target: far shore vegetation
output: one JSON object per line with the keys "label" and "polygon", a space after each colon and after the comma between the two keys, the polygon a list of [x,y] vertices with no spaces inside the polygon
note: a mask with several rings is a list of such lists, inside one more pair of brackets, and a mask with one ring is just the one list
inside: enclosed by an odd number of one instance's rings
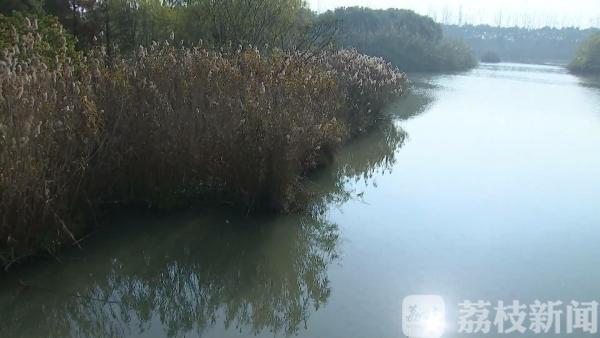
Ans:
{"label": "far shore vegetation", "polygon": [[465,24],[459,25],[442,25],[445,36],[463,40],[473,51],[475,55],[480,56],[489,51],[493,51],[499,55],[503,62],[509,62],[539,64],[552,64],[567,65],[573,58],[579,44],[594,32],[598,32],[598,28],[589,28],[565,27],[560,28],[552,27],[541,27],[537,28],[520,26],[520,27],[500,25],[503,23],[498,21],[498,26]]}
{"label": "far shore vegetation", "polygon": [[428,17],[417,14],[409,10],[392,9],[384,10],[376,10],[358,7],[336,9],[321,15],[321,19],[332,20],[340,24],[340,32],[337,40],[340,46],[347,48],[355,48],[365,54],[382,57],[401,69],[408,72],[457,71],[470,69],[477,65],[477,61],[470,49],[462,40],[448,37],[444,35],[442,26]]}
{"label": "far shore vegetation", "polygon": [[492,51],[486,51],[481,57],[481,62],[488,63],[497,63],[501,62],[501,60],[499,56],[496,52]]}
{"label": "far shore vegetation", "polygon": [[581,43],[575,57],[570,64],[569,68],[573,73],[588,74],[600,74],[600,32],[598,32],[593,34]]}

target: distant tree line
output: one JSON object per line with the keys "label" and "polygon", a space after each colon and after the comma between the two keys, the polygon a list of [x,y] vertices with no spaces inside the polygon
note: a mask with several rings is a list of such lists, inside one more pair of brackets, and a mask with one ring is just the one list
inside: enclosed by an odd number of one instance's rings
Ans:
{"label": "distant tree line", "polygon": [[515,27],[495,27],[487,25],[480,25],[476,26],[470,25],[443,25],[443,31],[447,36],[462,39],[473,51],[477,57],[481,57],[488,52],[495,52],[503,61],[514,62],[539,63],[552,63],[567,64],[573,57],[579,44],[597,29],[563,28],[559,29],[549,27],[534,29]]}
{"label": "distant tree line", "polygon": [[548,8],[529,8],[523,7],[517,10],[497,8],[494,10],[492,7],[483,9],[481,8],[477,9],[470,6],[463,7],[463,5],[458,4],[454,6],[441,6],[430,7],[424,14],[432,18],[436,21],[444,25],[457,25],[461,26],[466,24],[477,25],[484,25],[489,23],[496,27],[523,27],[529,29],[534,29],[546,27],[570,27],[584,25],[595,27],[600,26],[600,16],[592,17],[593,13],[586,13],[583,15],[574,15],[565,12],[559,13]]}
{"label": "distant tree line", "polygon": [[446,38],[441,26],[428,17],[419,15],[412,11],[395,9],[378,10],[356,7],[349,8],[341,8],[322,14],[319,19],[332,20],[338,24],[339,30],[336,41],[341,47],[348,48],[353,47],[363,53],[384,58],[405,71],[441,71],[469,69],[477,64],[468,47],[459,39]]}

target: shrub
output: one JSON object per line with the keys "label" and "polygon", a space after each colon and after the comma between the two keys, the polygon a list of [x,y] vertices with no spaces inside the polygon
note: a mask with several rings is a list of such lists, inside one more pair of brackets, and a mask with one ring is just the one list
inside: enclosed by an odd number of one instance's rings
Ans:
{"label": "shrub", "polygon": [[[3,57],[17,58],[22,61],[34,59],[34,57],[53,69],[58,66],[58,63],[64,63],[67,58],[74,60],[81,58],[81,54],[75,50],[75,39],[65,31],[56,17],[39,15],[35,16],[31,15],[25,16],[22,13],[16,12],[11,16],[4,16],[0,13],[0,49],[4,53]],[[32,43],[32,45],[24,45],[24,43]]]}
{"label": "shrub", "polygon": [[492,51],[486,51],[481,57],[481,62],[488,63],[497,63],[501,62],[501,60],[497,53],[496,53]]}
{"label": "shrub", "polygon": [[435,50],[434,55],[436,55],[436,60],[434,63],[438,68],[440,70],[452,70],[456,71],[469,69],[475,67],[478,63],[472,53],[471,49],[463,40],[452,38],[444,38],[440,43]]}
{"label": "shrub", "polygon": [[600,73],[600,33],[594,33],[581,43],[575,57],[568,67],[572,72],[579,73]]}

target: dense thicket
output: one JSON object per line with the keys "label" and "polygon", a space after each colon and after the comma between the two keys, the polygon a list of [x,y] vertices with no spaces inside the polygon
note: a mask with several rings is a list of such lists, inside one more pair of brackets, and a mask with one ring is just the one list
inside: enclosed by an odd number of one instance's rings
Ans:
{"label": "dense thicket", "polygon": [[593,34],[584,41],[583,41],[579,47],[576,55],[569,66],[570,70],[576,73],[589,73],[600,74],[600,32]]}
{"label": "dense thicket", "polygon": [[447,36],[464,40],[477,56],[481,56],[488,51],[495,51],[503,61],[512,62],[539,63],[551,63],[568,64],[573,57],[579,44],[595,30],[593,29],[565,28],[552,28],[548,27],[536,29],[517,27],[497,27],[486,25],[475,26],[471,25],[444,25],[443,30]]}
{"label": "dense thicket", "polygon": [[383,106],[406,89],[406,76],[382,59],[362,55],[353,50],[306,49],[260,51],[254,47],[222,48],[200,45],[187,47],[173,38],[123,54],[102,44],[97,48],[83,52],[75,51],[73,38],[51,19],[40,20],[19,15],[10,18],[1,17],[3,53],[0,57],[0,225],[0,260],[5,264],[41,248],[54,250],[66,241],[76,241],[84,224],[97,212],[100,205],[141,203],[156,208],[173,208],[208,198],[215,202],[235,203],[248,209],[288,210],[301,207],[305,198],[302,182],[307,172],[320,164],[325,156],[354,134],[360,133],[375,123]]}
{"label": "dense thicket", "polygon": [[172,38],[187,45],[193,45],[202,40],[205,45],[220,47],[231,45],[235,46],[249,44],[263,49],[267,46],[285,49],[306,49],[320,43],[327,44],[326,29],[322,26],[316,27],[313,13],[307,8],[302,0],[159,0],[32,0],[20,1],[9,0],[0,6],[0,12],[10,16],[14,10],[39,15],[51,15],[57,17],[63,25],[77,41],[78,49],[84,49],[102,45],[106,47],[109,58],[116,47],[123,52],[131,52],[140,45],[147,46],[154,41],[162,41]]}
{"label": "dense thicket", "polygon": [[374,10],[366,8],[352,7],[350,8],[340,8],[322,15],[321,19],[332,19],[338,22],[340,28],[337,40],[340,46],[347,48],[356,48],[363,53],[385,58],[404,71],[442,71],[467,69],[474,66],[476,62],[469,49],[460,40],[445,38],[441,27],[430,18],[419,15],[411,11],[394,9],[382,10]]}

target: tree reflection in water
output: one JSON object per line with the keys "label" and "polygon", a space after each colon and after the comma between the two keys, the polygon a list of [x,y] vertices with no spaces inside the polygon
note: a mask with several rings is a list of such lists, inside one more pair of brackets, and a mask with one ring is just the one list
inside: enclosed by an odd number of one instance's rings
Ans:
{"label": "tree reflection in water", "polygon": [[0,337],[124,337],[152,332],[162,336],[201,335],[207,330],[219,325],[248,334],[294,335],[306,326],[310,315],[326,303],[331,293],[327,267],[338,257],[339,228],[327,220],[325,211],[333,204],[342,203],[353,195],[346,188],[349,180],[362,179],[369,180],[374,173],[392,168],[395,150],[402,144],[405,135],[390,122],[382,124],[372,132],[355,140],[337,156],[333,166],[316,175],[314,186],[319,193],[312,212],[301,215],[269,217],[246,217],[231,215],[230,211],[213,211],[174,216],[145,215],[123,216],[109,228],[86,242],[82,251],[74,249],[62,253],[59,262],[37,261],[17,269],[2,277],[0,284]]}

